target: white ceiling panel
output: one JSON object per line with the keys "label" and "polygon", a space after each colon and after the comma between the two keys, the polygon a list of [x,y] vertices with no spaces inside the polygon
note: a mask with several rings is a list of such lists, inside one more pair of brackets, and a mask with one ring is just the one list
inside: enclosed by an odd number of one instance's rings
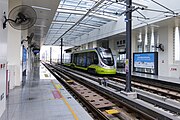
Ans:
{"label": "white ceiling panel", "polygon": [[30,44],[35,44],[40,47],[44,41],[43,42],[44,38],[48,31],[54,16],[56,12],[58,6],[60,2],[60,0],[23,0],[23,4],[26,5],[30,6],[34,8],[37,14],[37,20],[34,26],[29,29],[28,30],[28,35],[31,35],[29,34],[33,33],[36,35],[33,38],[32,43]]}

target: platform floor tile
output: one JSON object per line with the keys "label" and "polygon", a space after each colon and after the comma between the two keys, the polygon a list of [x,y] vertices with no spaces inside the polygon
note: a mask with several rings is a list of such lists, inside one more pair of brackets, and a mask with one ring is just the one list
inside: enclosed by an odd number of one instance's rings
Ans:
{"label": "platform floor tile", "polygon": [[[74,120],[74,118],[72,114],[62,99],[55,99],[52,92],[55,88],[51,82],[52,80],[55,84],[59,84],[63,87],[59,89],[61,93],[69,104],[77,116],[79,120],[93,120],[93,119],[83,108],[56,79],[49,73],[48,72],[46,68],[41,64],[41,66],[39,67],[34,67],[34,70],[26,81],[24,86],[13,88],[15,89],[11,90],[9,96],[7,100],[7,105],[6,110],[3,115],[4,116],[1,116],[0,120]],[[51,77],[47,77],[48,74]],[[44,74],[47,74],[45,77]]]}

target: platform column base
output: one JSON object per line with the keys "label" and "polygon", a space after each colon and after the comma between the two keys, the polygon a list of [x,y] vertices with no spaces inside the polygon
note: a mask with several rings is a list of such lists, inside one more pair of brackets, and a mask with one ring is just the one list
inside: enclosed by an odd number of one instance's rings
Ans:
{"label": "platform column base", "polygon": [[123,91],[119,92],[126,96],[131,98],[136,99],[137,97],[137,92],[130,92]]}

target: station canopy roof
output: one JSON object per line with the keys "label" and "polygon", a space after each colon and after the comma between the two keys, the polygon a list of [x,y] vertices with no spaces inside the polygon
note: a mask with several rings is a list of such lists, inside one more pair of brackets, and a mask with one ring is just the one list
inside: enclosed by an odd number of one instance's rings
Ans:
{"label": "station canopy roof", "polygon": [[[118,18],[124,14],[126,10],[126,5],[125,0],[61,0],[57,10],[54,17],[47,34],[46,33],[46,38],[44,42],[44,45],[61,45],[61,38],[63,38],[63,45],[68,46],[73,46],[70,41],[72,41],[86,34],[87,34],[95,29],[100,29],[100,27],[110,22],[114,21],[118,21]],[[142,6],[138,4],[133,3],[133,6],[137,7],[138,6]],[[142,1],[144,0],[140,0],[138,1]]]}
{"label": "station canopy roof", "polygon": [[90,32],[95,29],[99,29],[99,27],[109,22],[118,20],[119,13],[123,12],[126,8],[125,3],[118,3],[114,0],[99,0],[101,1],[95,0],[61,0],[60,4],[57,10],[55,15],[48,32],[46,36],[45,45],[61,45],[60,40],[62,37],[64,41],[63,44],[71,46],[70,42],[75,39],[81,36]]}

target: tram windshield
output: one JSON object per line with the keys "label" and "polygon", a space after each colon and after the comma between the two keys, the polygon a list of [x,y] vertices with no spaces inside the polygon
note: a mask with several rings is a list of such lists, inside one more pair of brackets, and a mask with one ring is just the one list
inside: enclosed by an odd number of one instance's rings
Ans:
{"label": "tram windshield", "polygon": [[97,49],[102,59],[103,63],[105,63],[105,64],[110,66],[114,65],[114,60],[110,49],[100,48]]}

